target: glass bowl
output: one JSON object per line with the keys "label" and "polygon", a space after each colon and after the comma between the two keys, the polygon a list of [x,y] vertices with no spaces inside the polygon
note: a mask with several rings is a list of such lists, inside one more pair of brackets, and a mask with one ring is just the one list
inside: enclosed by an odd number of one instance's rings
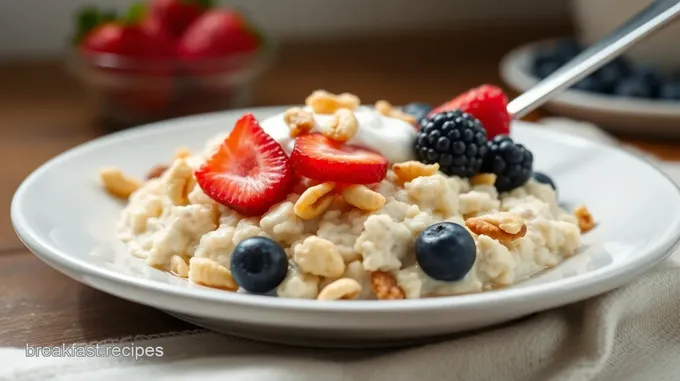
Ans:
{"label": "glass bowl", "polygon": [[248,106],[251,100],[253,83],[272,63],[276,50],[276,44],[270,39],[255,52],[224,58],[193,60],[167,59],[141,59],[103,53],[85,53],[78,49],[72,49],[67,56],[68,67],[85,87],[98,118],[107,128],[117,130],[161,120],[182,116]]}

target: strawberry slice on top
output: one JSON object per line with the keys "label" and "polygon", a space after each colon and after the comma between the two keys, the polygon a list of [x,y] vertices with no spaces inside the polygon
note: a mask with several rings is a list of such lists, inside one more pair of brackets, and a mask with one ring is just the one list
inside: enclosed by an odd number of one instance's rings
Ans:
{"label": "strawberry slice on top", "polygon": [[320,134],[308,134],[297,138],[290,160],[295,171],[298,175],[321,181],[328,181],[358,184],[370,184],[379,182],[385,177],[389,162],[382,156],[371,151],[332,140]]}
{"label": "strawberry slice on top", "polygon": [[498,135],[509,135],[511,118],[507,111],[508,100],[506,94],[498,87],[490,84],[486,84],[472,89],[464,93],[432,110],[429,115],[458,109],[472,115],[480,121],[487,132],[488,139],[491,139]]}
{"label": "strawberry slice on top", "polygon": [[264,214],[270,207],[284,199],[292,189],[294,176],[289,160],[281,146],[262,129],[253,115],[249,113],[239,119],[231,133],[217,150],[195,173],[196,181],[206,195],[215,201],[236,211],[245,216],[258,216]]}

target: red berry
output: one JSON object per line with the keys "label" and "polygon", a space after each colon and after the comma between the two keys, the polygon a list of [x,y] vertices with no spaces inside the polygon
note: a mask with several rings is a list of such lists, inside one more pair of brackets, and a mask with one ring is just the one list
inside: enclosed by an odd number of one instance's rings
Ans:
{"label": "red berry", "polygon": [[246,216],[259,216],[266,212],[270,207],[284,199],[293,188],[293,172],[288,158],[279,144],[263,131],[253,114],[247,113],[237,121],[233,130],[217,151],[195,173],[197,183],[206,194],[214,200]]}
{"label": "red berry", "polygon": [[178,39],[183,35],[187,28],[201,16],[206,10],[212,6],[211,0],[154,0],[151,4],[151,13],[163,26],[173,38]]}
{"label": "red berry", "polygon": [[430,112],[430,115],[441,112],[458,109],[472,115],[480,121],[487,132],[488,139],[498,135],[509,135],[511,118],[506,109],[508,101],[506,96],[501,89],[492,85],[486,84],[470,90],[458,96],[452,100],[436,108]]}
{"label": "red berry", "polygon": [[[95,9],[86,9],[81,16],[86,19],[79,20],[79,41],[81,49],[86,53],[106,53],[135,58],[166,58],[172,56],[174,51],[174,43],[170,37],[153,19],[145,18],[145,10],[143,6],[136,4],[130,8],[127,16],[123,19],[115,18],[108,16],[104,17]],[[89,15],[89,20],[84,17]]]}
{"label": "red berry", "polygon": [[231,10],[221,9],[214,9],[206,12],[191,25],[180,40],[177,49],[179,56],[188,60],[225,57],[238,53],[243,53],[255,50],[259,43],[258,38],[241,15]]}
{"label": "red berry", "polygon": [[297,137],[291,157],[291,164],[298,175],[321,181],[329,181],[359,184],[369,184],[379,182],[386,176],[388,161],[382,156],[374,152],[335,141],[319,134],[309,134]]}

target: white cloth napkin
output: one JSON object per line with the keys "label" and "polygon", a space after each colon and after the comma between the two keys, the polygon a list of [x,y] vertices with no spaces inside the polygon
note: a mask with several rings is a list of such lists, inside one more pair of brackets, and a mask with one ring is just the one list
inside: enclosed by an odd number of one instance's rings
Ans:
{"label": "white cloth napkin", "polygon": [[[93,357],[85,358],[27,357],[31,350],[24,348],[0,348],[0,380],[44,381],[49,380],[80,381],[194,380],[295,381],[301,380],[318,381],[398,381],[402,380],[439,381],[585,381],[589,380],[610,381],[680,380],[680,284],[680,269],[669,262],[648,273],[627,286],[587,301],[541,313],[505,326],[484,331],[447,342],[400,350],[346,351],[300,349],[252,342],[223,336],[200,330],[158,337],[122,338],[111,344],[100,344],[100,353],[106,349],[129,347],[163,348],[163,357]],[[592,126],[559,119],[544,120],[555,129],[566,130],[611,144],[619,143]],[[663,167],[680,183],[680,163],[662,163]]]}

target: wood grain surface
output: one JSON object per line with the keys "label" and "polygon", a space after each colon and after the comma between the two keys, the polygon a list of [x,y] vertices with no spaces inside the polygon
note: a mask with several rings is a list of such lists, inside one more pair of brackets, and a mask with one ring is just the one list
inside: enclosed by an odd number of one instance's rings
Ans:
{"label": "wood grain surface", "polygon": [[[9,211],[12,195],[22,179],[42,163],[63,151],[108,132],[97,123],[84,93],[58,61],[13,63],[0,66],[0,150],[5,158],[0,174],[0,337],[0,345],[43,345],[100,340],[130,335],[159,333],[192,328],[191,326],[153,309],[107,295],[71,280],[42,263],[23,246],[10,226]],[[359,95],[366,104],[385,98],[397,105],[416,100],[437,104],[466,89],[485,82],[500,83],[497,72],[499,58],[516,45],[540,38],[562,35],[569,32],[564,26],[490,28],[485,26],[484,30],[432,35],[353,40],[311,44],[283,45],[276,65],[257,82],[255,105],[299,104],[313,89],[322,88],[332,91],[350,91]],[[680,160],[680,143],[629,141],[664,158]]]}

